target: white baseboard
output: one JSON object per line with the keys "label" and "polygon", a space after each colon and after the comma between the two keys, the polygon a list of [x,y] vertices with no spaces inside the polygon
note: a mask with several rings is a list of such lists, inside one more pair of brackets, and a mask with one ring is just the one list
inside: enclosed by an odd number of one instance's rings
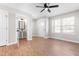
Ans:
{"label": "white baseboard", "polygon": [[8,43],[7,46],[10,45],[17,44],[17,42],[10,42],[12,43]]}
{"label": "white baseboard", "polygon": [[5,46],[7,44],[0,44],[0,46]]}
{"label": "white baseboard", "polygon": [[47,40],[48,36],[42,36],[38,35],[34,35],[31,37],[35,37],[46,38]]}
{"label": "white baseboard", "polygon": [[[66,41],[68,42],[79,43],[79,41],[71,40],[66,39],[57,37],[52,37],[49,36],[45,38],[56,38],[54,39]],[[42,37],[40,36],[34,36],[37,37]]]}
{"label": "white baseboard", "polygon": [[62,38],[55,37],[51,37],[49,38],[54,38],[58,40],[68,41],[67,42],[79,43],[79,41],[70,40]]}

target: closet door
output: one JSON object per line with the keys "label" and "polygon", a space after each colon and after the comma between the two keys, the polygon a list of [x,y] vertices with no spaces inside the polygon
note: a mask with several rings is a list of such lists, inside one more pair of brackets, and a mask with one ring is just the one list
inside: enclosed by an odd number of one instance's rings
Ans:
{"label": "closet door", "polygon": [[8,20],[7,15],[4,14],[2,18],[4,19],[2,19],[3,25],[3,29],[2,27],[3,33],[3,45],[6,45],[8,40]]}
{"label": "closet door", "polygon": [[3,14],[1,14],[0,17],[0,46],[6,45],[8,38],[8,26],[7,17]]}
{"label": "closet door", "polygon": [[2,22],[2,17],[0,13],[0,46],[3,45],[3,39],[2,41],[3,37],[3,34],[2,25],[3,27]]}

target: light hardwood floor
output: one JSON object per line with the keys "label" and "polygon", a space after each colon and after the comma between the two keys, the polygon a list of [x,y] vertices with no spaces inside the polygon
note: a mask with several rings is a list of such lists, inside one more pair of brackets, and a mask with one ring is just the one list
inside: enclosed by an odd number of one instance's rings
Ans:
{"label": "light hardwood floor", "polygon": [[20,40],[20,47],[18,48],[16,44],[14,45],[0,47],[0,55],[3,56],[79,56],[79,44],[70,42],[63,41],[54,39],[46,39],[37,37],[33,37],[33,40],[32,41],[28,41],[25,39]]}

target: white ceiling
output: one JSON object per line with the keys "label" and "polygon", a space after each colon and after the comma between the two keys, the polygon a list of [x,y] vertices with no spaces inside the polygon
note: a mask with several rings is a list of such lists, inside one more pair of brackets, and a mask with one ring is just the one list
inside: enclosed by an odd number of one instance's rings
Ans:
{"label": "white ceiling", "polygon": [[50,3],[50,5],[54,5],[58,4],[60,6],[57,8],[52,8],[51,11],[53,12],[49,13],[45,10],[45,11],[41,13],[39,12],[43,9],[41,8],[34,7],[38,5],[39,7],[39,5],[42,6],[44,4],[42,3],[1,3],[0,5],[9,6],[7,7],[18,9],[25,12],[30,14],[35,18],[39,16],[51,15],[52,16],[58,15],[69,12],[74,11],[79,9],[79,3]]}

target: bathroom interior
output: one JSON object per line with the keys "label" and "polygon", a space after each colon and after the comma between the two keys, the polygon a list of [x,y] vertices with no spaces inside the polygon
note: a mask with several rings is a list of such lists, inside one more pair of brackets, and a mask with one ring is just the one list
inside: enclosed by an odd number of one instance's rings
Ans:
{"label": "bathroom interior", "polygon": [[16,15],[16,26],[17,32],[18,36],[17,34],[18,41],[20,44],[20,41],[24,40],[26,42],[25,40],[27,40],[27,20],[25,16],[21,15]]}

